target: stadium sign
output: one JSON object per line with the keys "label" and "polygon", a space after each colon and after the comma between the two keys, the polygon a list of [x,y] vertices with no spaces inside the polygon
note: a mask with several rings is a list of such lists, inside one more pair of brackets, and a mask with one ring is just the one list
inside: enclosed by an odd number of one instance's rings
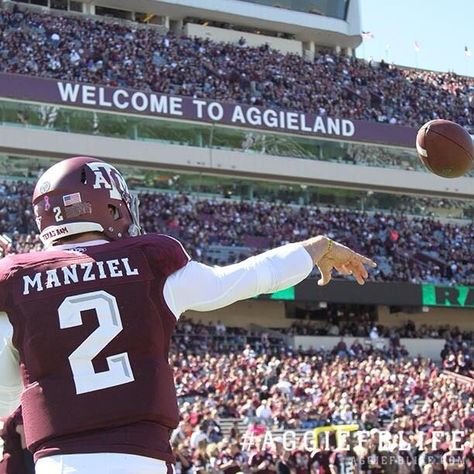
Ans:
{"label": "stadium sign", "polygon": [[43,103],[77,107],[108,112],[171,118],[177,120],[184,120],[269,131],[275,131],[309,136],[333,138],[361,142],[385,144],[412,148],[415,142],[416,130],[411,128],[366,121],[285,110],[244,105],[219,101],[214,101],[120,88],[109,87],[10,74],[0,74],[0,97]]}
{"label": "stadium sign", "polygon": [[287,290],[269,295],[259,295],[260,299],[288,300],[299,301],[324,301],[330,303],[346,303],[370,305],[408,306],[414,307],[427,306],[436,306],[458,308],[474,308],[474,286],[448,286],[428,284],[416,284],[401,282],[368,282],[362,287],[355,282],[343,280],[335,280],[329,285],[323,287],[317,286],[315,278],[308,278],[297,285]]}
{"label": "stadium sign", "polygon": [[422,284],[422,302],[424,306],[440,306],[447,307],[470,308],[474,308],[474,287],[462,286],[441,286],[429,284]]}
{"label": "stadium sign", "polygon": [[367,282],[365,285],[361,286],[354,281],[344,280],[335,280],[325,286],[318,286],[315,278],[308,278],[297,285],[295,289],[295,300],[300,301],[322,301],[330,303],[346,303],[368,305],[409,306],[415,307],[422,306],[421,285],[403,282]]}
{"label": "stadium sign", "polygon": [[289,288],[282,290],[269,294],[262,294],[254,298],[258,299],[262,299],[279,300],[293,301],[296,299],[295,294],[295,287],[294,286]]}

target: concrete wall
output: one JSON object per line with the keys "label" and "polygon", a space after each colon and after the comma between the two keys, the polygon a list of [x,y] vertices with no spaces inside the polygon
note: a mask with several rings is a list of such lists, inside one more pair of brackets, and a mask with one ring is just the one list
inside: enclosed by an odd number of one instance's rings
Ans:
{"label": "concrete wall", "polygon": [[245,38],[247,46],[258,47],[267,44],[273,49],[286,53],[302,54],[302,43],[299,41],[256,34],[238,31],[188,23],[184,28],[184,34],[191,37],[198,37],[220,42],[224,42],[237,43],[241,37]]}
{"label": "concrete wall", "polygon": [[[248,300],[236,303],[227,308],[209,312],[200,312],[188,311],[185,315],[204,322],[215,322],[220,319],[230,326],[241,326],[245,327],[252,323],[267,327],[288,328],[295,320],[285,317],[285,305],[283,301]],[[457,326],[463,330],[472,330],[474,323],[474,310],[454,309],[430,308],[430,312],[413,314],[403,313],[390,313],[387,306],[378,306],[378,322],[387,327],[400,327],[410,320],[418,326],[423,324],[436,326],[448,324],[452,326]],[[323,321],[314,321],[314,324],[323,327],[327,324]]]}
{"label": "concrete wall", "polygon": [[459,309],[432,307],[429,308],[428,312],[422,312],[411,314],[401,312],[399,313],[390,313],[388,306],[380,306],[378,309],[379,322],[385,326],[392,327],[398,327],[404,325],[407,321],[411,320],[418,326],[423,324],[437,326],[449,324],[451,326],[457,326],[463,330],[473,330],[474,326],[474,309]]}
{"label": "concrete wall", "polygon": [[285,318],[285,307],[284,302],[278,301],[263,301],[250,300],[236,303],[226,308],[217,310],[210,312],[201,312],[189,311],[185,313],[185,317],[192,317],[194,321],[200,321],[206,323],[210,321],[213,322],[220,320],[227,326],[242,327],[247,327],[251,324],[256,324],[265,327],[286,327],[290,326],[293,320]]}
{"label": "concrete wall", "polygon": [[[401,344],[405,346],[411,357],[421,356],[430,358],[436,361],[440,360],[440,353],[443,348],[445,343],[445,339],[401,339]],[[294,336],[294,347],[297,348],[301,346],[304,349],[314,348],[316,349],[320,348],[331,349],[339,342],[340,337],[320,336]],[[344,341],[349,347],[356,338],[364,345],[371,344],[375,346],[385,347],[389,340],[381,338],[375,341],[365,338],[344,337]]]}

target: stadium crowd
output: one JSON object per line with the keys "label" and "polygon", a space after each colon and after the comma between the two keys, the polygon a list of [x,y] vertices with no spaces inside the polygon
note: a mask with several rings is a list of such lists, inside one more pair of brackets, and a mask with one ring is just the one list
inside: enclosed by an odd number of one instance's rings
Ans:
{"label": "stadium crowd", "polygon": [[365,254],[375,256],[380,268],[372,274],[375,280],[393,280],[417,282],[423,281],[435,283],[440,281],[469,283],[473,281],[474,267],[472,260],[474,224],[463,226],[446,224],[430,219],[409,219],[405,217],[379,213],[371,214],[336,209],[326,213],[314,206],[292,206],[267,202],[199,200],[195,201],[184,195],[142,194],[141,198],[144,208],[142,215],[145,231],[163,229],[167,232],[175,235],[189,245],[197,257],[204,254],[208,246],[215,244],[227,246],[246,247],[259,251],[320,234],[324,234],[343,242]]}
{"label": "stadium crowd", "polygon": [[[323,233],[342,242],[364,254],[373,256],[380,266],[372,273],[371,279],[377,281],[400,281],[438,283],[455,283],[472,284],[474,280],[473,245],[474,223],[464,225],[444,224],[434,219],[410,218],[400,215],[377,213],[371,214],[338,209],[325,212],[315,206],[294,206],[269,202],[207,199],[197,199],[183,194],[141,193],[141,221],[146,232],[162,232],[178,237],[194,257],[209,263],[231,263],[253,253]],[[32,192],[32,185],[24,182],[4,182],[0,188],[0,234],[6,234],[13,240],[6,251],[23,252],[41,248],[29,200]],[[210,246],[228,247],[237,249],[226,257],[229,261],[223,262],[207,255]]]}
{"label": "stadium crowd", "polygon": [[441,117],[453,120],[468,128],[474,126],[473,101],[474,80],[453,74],[404,69],[382,63],[379,67],[354,58],[326,53],[317,54],[313,61],[294,54],[283,54],[266,46],[249,47],[243,42],[236,44],[214,42],[208,39],[177,36],[170,32],[164,35],[153,30],[113,23],[104,27],[100,19],[60,16],[32,11],[15,6],[11,9],[3,8],[0,12],[0,72],[22,74],[174,94],[295,110],[349,118],[415,126],[432,119]]}
{"label": "stadium crowd", "polygon": [[[472,386],[441,376],[439,368],[432,362],[422,358],[410,359],[400,353],[394,344],[384,350],[355,341],[349,351],[341,351],[338,346],[331,350],[292,351],[282,341],[270,340],[264,332],[259,345],[255,343],[258,337],[241,329],[226,328],[222,323],[205,325],[184,319],[173,340],[175,345],[171,362],[174,367],[183,418],[173,437],[174,448],[178,459],[178,471],[229,472],[282,472],[322,474],[351,472],[382,473],[440,472],[451,473],[469,473],[474,466],[472,448],[466,443],[474,427],[474,417],[472,413]],[[398,455],[391,460],[385,459],[389,453],[379,450],[374,441],[361,449],[344,453],[361,464],[361,470],[344,471],[334,447],[323,446],[307,451],[298,443],[284,457],[277,437],[274,444],[264,442],[264,430],[294,430],[301,435],[303,431],[331,425],[353,425],[374,434],[374,430],[385,430],[394,435],[403,432],[408,447],[401,452],[394,447],[392,452]],[[455,454],[449,450],[449,440],[442,437],[438,446],[431,450],[433,431],[451,432],[458,429],[465,432]],[[449,455],[458,457],[457,470],[442,469]],[[213,344],[203,347],[201,338],[193,338],[195,334],[212,335]],[[230,346],[221,346],[214,341],[227,333],[230,337]],[[222,417],[236,420],[225,434],[221,422]],[[281,461],[288,467],[289,471],[281,471]],[[423,432],[424,440],[420,443],[419,432]],[[424,470],[431,463],[433,471]],[[258,468],[265,460],[266,466]],[[247,432],[241,430],[249,425]]]}
{"label": "stadium crowd", "polygon": [[[474,331],[462,331],[457,327],[446,324],[437,326],[422,324],[417,327],[413,321],[409,321],[398,327],[387,327],[372,320],[367,314],[357,317],[351,316],[350,320],[335,320],[331,315],[330,310],[326,310],[325,321],[319,324],[311,321],[296,321],[284,334],[291,335],[332,336],[341,338],[335,351],[341,354],[354,355],[353,348],[344,341],[345,337],[365,338],[375,344],[382,338],[386,338],[392,346],[398,348],[400,354],[406,356],[407,352],[399,339],[405,338],[432,339],[444,339],[446,342],[441,354],[444,369],[463,375],[474,377]],[[356,345],[361,343],[358,340]]]}
{"label": "stadium crowd", "polygon": [[[242,352],[249,344],[259,352],[277,354],[284,350],[288,343],[287,336],[324,336],[341,337],[333,350],[334,354],[353,356],[357,354],[357,347],[366,344],[380,345],[384,338],[394,351],[393,356],[408,356],[406,349],[401,343],[402,338],[413,339],[444,339],[446,343],[440,355],[445,369],[463,375],[474,377],[474,331],[461,330],[457,327],[448,325],[430,326],[423,324],[416,326],[413,321],[409,321],[398,327],[387,327],[375,322],[366,325],[360,318],[354,317],[352,323],[336,322],[331,318],[331,310],[326,308],[324,316],[325,320],[322,325],[307,321],[297,321],[287,328],[274,328],[268,331],[253,330],[235,327],[228,327],[220,321],[215,324],[189,321],[184,318],[176,331],[175,346],[177,351],[184,350],[191,344],[195,353],[203,355],[209,352]],[[345,337],[358,338],[352,343],[346,342]]]}
{"label": "stadium crowd", "polygon": [[468,340],[472,337],[471,333],[465,331],[461,331],[458,327],[447,324],[437,326],[424,324],[418,326],[412,321],[408,321],[397,328],[387,327],[369,318],[367,314],[353,317],[353,313],[349,313],[349,318],[344,320],[332,318],[330,310],[325,310],[326,316],[322,322],[304,321],[295,321],[289,329],[289,332],[293,335],[322,335],[352,337],[369,337],[376,339],[380,337],[385,338],[435,338]]}

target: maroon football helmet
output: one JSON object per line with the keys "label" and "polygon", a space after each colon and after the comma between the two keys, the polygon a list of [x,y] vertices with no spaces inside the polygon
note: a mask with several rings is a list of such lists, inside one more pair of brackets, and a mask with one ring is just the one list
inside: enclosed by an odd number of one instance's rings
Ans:
{"label": "maroon football helmet", "polygon": [[41,240],[47,247],[62,238],[86,232],[102,232],[108,239],[112,240],[139,235],[141,231],[139,224],[138,205],[138,198],[130,193],[123,177],[113,166],[98,159],[80,156],[64,160],[52,166],[39,179],[34,190],[32,202]]}

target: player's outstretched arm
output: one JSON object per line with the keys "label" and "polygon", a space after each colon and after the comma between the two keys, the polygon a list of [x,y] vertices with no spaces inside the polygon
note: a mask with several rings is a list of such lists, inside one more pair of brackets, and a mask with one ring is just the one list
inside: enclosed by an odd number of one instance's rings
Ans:
{"label": "player's outstretched arm", "polygon": [[308,276],[316,264],[322,274],[318,285],[325,285],[330,281],[333,268],[344,275],[353,275],[360,284],[364,283],[367,277],[365,265],[376,266],[374,262],[344,246],[323,236],[319,236],[302,242],[286,245],[247,259],[237,264],[221,267],[212,267],[191,261],[184,267],[168,277],[164,290],[165,300],[176,318],[186,310],[208,311],[227,306],[237,301],[256,296],[263,293],[270,293],[285,289],[298,283]]}

